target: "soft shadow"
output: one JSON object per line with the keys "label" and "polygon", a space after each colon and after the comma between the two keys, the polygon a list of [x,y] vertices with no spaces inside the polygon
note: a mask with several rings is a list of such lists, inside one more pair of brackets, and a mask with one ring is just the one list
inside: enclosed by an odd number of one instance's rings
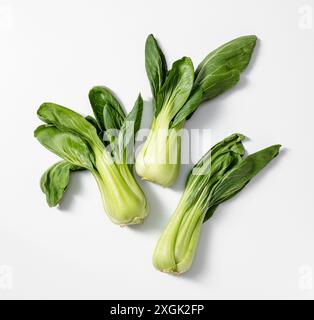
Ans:
{"label": "soft shadow", "polygon": [[174,190],[179,192],[183,192],[185,188],[185,185],[187,177],[189,173],[192,169],[194,165],[195,164],[181,164],[180,169],[179,175],[177,179],[173,185],[170,188]]}
{"label": "soft shadow", "polygon": [[144,232],[151,230],[162,230],[166,222],[167,218],[164,214],[168,211],[165,206],[165,202],[161,198],[156,195],[155,188],[163,188],[160,186],[154,185],[150,182],[145,181],[141,181],[140,184],[141,187],[146,196],[148,202],[149,208],[149,213],[142,225],[131,225],[127,227],[137,231]]}
{"label": "soft shadow", "polygon": [[209,129],[214,121],[219,121],[219,117],[221,117],[228,106],[227,100],[238,91],[240,91],[248,85],[248,79],[243,74],[236,86],[225,92],[212,100],[202,103],[190,119],[186,123],[185,128],[189,130],[192,129]]}
{"label": "soft shadow", "polygon": [[[198,245],[194,259],[193,263],[190,270],[187,273],[183,274],[184,278],[190,280],[196,281],[203,278],[205,274],[210,273],[210,266],[211,260],[210,255],[211,251],[211,231],[214,226],[209,220],[203,225]],[[218,214],[219,209],[217,209]]]}
{"label": "soft shadow", "polygon": [[57,208],[61,211],[70,211],[71,206],[75,200],[75,199],[81,192],[83,187],[82,186],[82,181],[83,177],[82,176],[83,174],[87,174],[88,173],[83,171],[80,171],[76,172],[71,172],[69,185],[68,186],[66,190],[60,203]]}

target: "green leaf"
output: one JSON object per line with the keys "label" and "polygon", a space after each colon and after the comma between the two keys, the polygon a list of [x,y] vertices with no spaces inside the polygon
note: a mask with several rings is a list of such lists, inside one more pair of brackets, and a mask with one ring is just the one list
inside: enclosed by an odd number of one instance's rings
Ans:
{"label": "green leaf", "polygon": [[119,130],[121,127],[125,119],[125,117],[123,118],[120,116],[118,112],[109,105],[108,104],[104,106],[103,111],[103,116],[104,130],[115,129]]}
{"label": "green leaf", "polygon": [[206,206],[208,206],[208,199],[211,193],[212,188],[216,185],[225,173],[232,169],[242,158],[245,151],[242,142],[245,138],[243,134],[236,133],[229,136],[212,147],[198,162],[191,171],[186,181],[186,189],[190,190],[187,202],[188,205],[193,206],[198,200],[202,194],[205,194],[206,201]]}
{"label": "green leaf", "polygon": [[143,108],[143,100],[140,93],[134,105],[134,106],[130,112],[127,116],[121,128],[119,136],[119,150],[123,155],[124,163],[130,164],[134,162],[134,150],[135,136],[140,128],[142,116]]}
{"label": "green leaf", "polygon": [[101,134],[102,131],[97,121],[94,117],[88,115],[88,116],[85,117],[85,118],[88,122],[94,126],[99,136],[100,133]]}
{"label": "green leaf", "polygon": [[122,120],[118,113],[108,105],[105,105],[103,109],[103,114],[104,126],[105,130],[103,132],[103,138],[105,145],[109,144],[107,143],[114,144],[116,139],[118,135],[118,131],[120,128],[122,124]]}
{"label": "green leaf", "polygon": [[238,163],[242,158],[244,154],[244,148],[242,142],[245,137],[241,134],[236,133],[231,135],[215,145],[202,157],[190,172],[186,180],[186,190],[190,189],[189,196],[187,203],[192,206],[199,199],[201,194],[207,193],[206,199],[209,196],[212,188],[227,171]]}
{"label": "green leaf", "polygon": [[204,93],[202,97],[202,102],[213,99],[214,98],[231,88],[238,82],[240,78],[240,74],[239,71],[235,70],[231,70],[221,73],[219,73],[211,75],[207,80],[206,87],[202,86]]}
{"label": "green leaf", "polygon": [[227,172],[215,187],[210,198],[209,205],[209,210],[206,215],[204,221],[209,219],[213,212],[212,207],[217,207],[221,203],[233,197],[245,187],[250,181],[253,177],[257,175],[260,171],[278,155],[281,145],[274,145],[269,147],[250,155],[246,158],[240,162],[231,170]]}
{"label": "green leaf", "polygon": [[244,155],[244,148],[242,142],[246,137],[242,134],[238,133],[234,133],[223,140],[216,144],[204,155],[202,157],[194,167],[191,172],[191,174],[196,175],[211,175],[216,171],[212,169],[216,167],[220,163],[217,160],[221,155],[226,154],[231,152],[241,157]]}
{"label": "green leaf", "polygon": [[203,92],[201,88],[198,88],[195,92],[191,94],[190,98],[188,100],[175,116],[171,125],[171,128],[174,128],[179,125],[184,121],[189,118],[190,115],[193,114],[200,104],[202,100]]}
{"label": "green leaf", "polygon": [[157,100],[156,105],[155,116],[157,116],[161,109],[165,108],[165,111],[169,116],[171,120],[176,114],[183,106],[187,100],[191,92],[193,86],[194,76],[194,68],[191,59],[187,57],[183,57],[183,58],[175,62],[172,67],[168,74],[164,84],[160,90],[157,95]]}
{"label": "green leaf", "polygon": [[52,103],[43,103],[40,107],[37,112],[39,118],[46,123],[52,125],[56,127],[62,131],[69,131],[78,135],[85,139],[91,146],[96,144],[103,149],[103,144],[99,138],[95,127],[81,115],[65,107]]}
{"label": "green leaf", "polygon": [[237,83],[241,73],[248,65],[252,55],[256,42],[256,35],[250,35],[237,38],[223,45],[207,55],[197,68],[195,72],[195,81],[194,88],[202,87],[204,93],[203,97],[203,101],[211,99],[227,90]]}
{"label": "green leaf", "polygon": [[111,90],[103,86],[96,86],[90,90],[89,95],[89,99],[96,119],[99,125],[103,131],[114,128],[119,130],[125,118],[125,113],[123,109],[120,104],[111,91]]}
{"label": "green leaf", "polygon": [[132,133],[133,139],[135,136],[135,135],[138,131],[140,129],[142,116],[143,110],[143,100],[140,94],[139,94],[132,109],[128,114],[125,120],[121,129],[121,130],[125,130],[125,126],[126,122],[130,122],[134,123],[134,130]]}
{"label": "green leaf", "polygon": [[41,178],[40,182],[40,186],[42,191],[46,196],[46,200],[49,206],[52,207],[56,206],[61,200],[64,194],[69,183],[70,177],[70,173],[73,171],[82,170],[82,168],[74,165],[66,161],[62,161],[55,164],[45,171]]}
{"label": "green leaf", "polygon": [[145,48],[145,63],[146,71],[150,84],[153,96],[156,101],[157,95],[163,84],[165,80],[167,72],[167,66],[165,58],[156,40],[152,34],[147,37]]}
{"label": "green leaf", "polygon": [[80,137],[80,136],[73,133],[72,132],[62,131],[57,128],[53,126],[46,125],[42,125],[36,129],[34,134],[41,144],[47,148],[47,149],[56,154],[65,160],[76,166],[82,167],[92,171],[94,170],[94,157],[92,152],[87,142]]}
{"label": "green leaf", "polygon": [[138,126],[138,120],[140,125],[142,111],[142,105],[141,108],[140,113],[137,114],[137,116],[140,116],[140,119],[135,119],[136,115],[135,112],[139,111],[139,106],[136,105],[134,109],[129,113],[127,117],[122,118],[118,112],[114,109],[108,104],[104,106],[103,111],[104,128],[106,129],[104,135],[111,145],[114,152],[117,152],[115,144],[120,134],[120,131],[125,131],[126,122],[137,121],[135,125]]}

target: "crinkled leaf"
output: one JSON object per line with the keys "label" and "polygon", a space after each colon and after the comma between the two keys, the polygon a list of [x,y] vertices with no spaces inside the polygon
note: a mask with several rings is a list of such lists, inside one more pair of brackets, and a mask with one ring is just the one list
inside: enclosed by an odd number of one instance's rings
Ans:
{"label": "crinkled leaf", "polygon": [[193,86],[194,76],[194,68],[191,59],[187,57],[182,58],[174,63],[166,78],[165,82],[160,90],[157,95],[156,108],[155,112],[155,116],[157,116],[161,109],[166,108],[169,114],[171,119],[176,115],[186,102],[191,92]]}
{"label": "crinkled leaf", "polygon": [[273,145],[248,156],[248,157],[243,160],[231,170],[226,173],[215,187],[212,192],[210,197],[209,208],[204,220],[205,221],[209,219],[213,212],[213,207],[217,207],[221,203],[229,199],[234,196],[244,188],[250,181],[253,177],[257,175],[260,171],[278,155],[281,145]]}
{"label": "crinkled leaf", "polygon": [[211,148],[198,162],[191,171],[186,181],[186,189],[190,189],[189,198],[186,202],[192,206],[199,199],[201,194],[205,192],[207,193],[206,198],[208,198],[214,185],[218,182],[220,178],[241,160],[244,154],[244,148],[242,142],[244,136],[240,134],[232,134]]}
{"label": "crinkled leaf", "polygon": [[191,171],[192,176],[194,175],[198,176],[199,175],[209,175],[209,176],[213,174],[213,168],[215,168],[219,162],[217,159],[220,156],[231,152],[237,156],[242,157],[245,151],[242,142],[245,138],[245,136],[239,133],[236,133],[229,136],[223,140],[213,146],[198,162]]}
{"label": "crinkled leaf", "polygon": [[96,119],[99,125],[103,131],[114,128],[119,130],[125,118],[125,113],[122,107],[111,91],[111,90],[103,86],[96,86],[90,90],[89,95],[89,99]]}
{"label": "crinkled leaf", "polygon": [[203,97],[203,101],[214,98],[217,95],[222,93],[237,83],[241,72],[246,68],[250,61],[256,42],[256,35],[251,35],[249,36],[243,36],[235,39],[223,45],[207,55],[197,68],[195,72],[195,81],[194,88],[202,87],[204,93]]}
{"label": "crinkled leaf", "polygon": [[152,34],[147,37],[145,48],[145,63],[146,71],[150,84],[152,92],[154,99],[156,99],[157,95],[163,84],[165,80],[167,72],[167,66],[165,58],[156,40]]}
{"label": "crinkled leaf", "polygon": [[46,196],[46,201],[50,207],[56,206],[61,200],[64,194],[69,183],[71,171],[76,171],[84,169],[74,165],[66,161],[62,161],[55,164],[45,171],[41,178],[40,182],[40,186],[42,191]]}
{"label": "crinkled leaf", "polygon": [[87,142],[80,137],[80,136],[73,133],[72,132],[62,131],[57,128],[53,126],[46,125],[42,125],[36,129],[34,134],[41,144],[49,150],[74,165],[85,168],[92,171],[94,170],[94,156]]}

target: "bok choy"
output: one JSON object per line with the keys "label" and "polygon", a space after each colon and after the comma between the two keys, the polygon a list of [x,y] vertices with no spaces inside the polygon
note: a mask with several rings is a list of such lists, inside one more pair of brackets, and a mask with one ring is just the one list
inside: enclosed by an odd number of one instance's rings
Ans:
{"label": "bok choy", "polygon": [[194,167],[187,179],[186,183],[185,190],[177,207],[168,224],[160,238],[155,249],[153,257],[153,264],[160,271],[172,273],[182,273],[188,271],[192,263],[203,223],[211,217],[218,206],[223,202],[233,197],[245,187],[255,175],[256,175],[279,153],[280,145],[274,145],[245,157],[242,142],[244,136],[240,134],[234,134],[212,147],[200,160]]}
{"label": "bok choy", "polygon": [[139,96],[131,112],[126,116],[120,104],[108,88],[104,87],[95,87],[90,91],[89,96],[95,118],[90,116],[86,118],[68,108],[52,103],[45,103],[41,105],[37,113],[41,120],[46,123],[35,130],[35,136],[43,146],[65,160],[57,163],[45,172],[41,180],[41,187],[46,196],[49,205],[54,206],[60,201],[69,181],[70,172],[75,170],[86,169],[92,173],[98,185],[102,197],[104,209],[111,220],[116,224],[123,225],[142,223],[148,212],[148,205],[144,194],[133,176],[134,137],[140,126],[143,107],[143,99]]}
{"label": "bok choy", "polygon": [[136,171],[142,179],[148,180],[164,186],[169,186],[173,184],[179,173],[181,158],[181,148],[180,131],[184,126],[186,120],[190,118],[201,103],[217,96],[235,85],[239,80],[240,74],[248,65],[256,43],[256,36],[252,35],[240,37],[225,44],[207,55],[195,71],[191,58],[185,57],[173,63],[172,67],[168,72],[165,58],[153,35],[149,35],[146,42],[145,51],[145,65],[153,96],[154,114],[150,132],[136,159]]}

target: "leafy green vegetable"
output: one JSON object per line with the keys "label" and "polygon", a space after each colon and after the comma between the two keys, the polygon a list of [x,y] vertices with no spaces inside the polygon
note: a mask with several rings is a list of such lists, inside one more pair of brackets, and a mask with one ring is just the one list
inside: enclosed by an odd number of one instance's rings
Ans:
{"label": "leafy green vegetable", "polygon": [[[72,164],[66,161],[62,161],[56,163],[44,172],[41,178],[40,183],[41,189],[44,194],[45,192],[47,202],[50,207],[53,207],[59,204],[66,190],[70,180],[70,174],[74,171],[80,171],[85,170],[84,168],[72,165]],[[87,116],[85,119],[89,122],[96,128],[97,133],[101,138],[102,132],[96,120],[91,116]]]}
{"label": "leafy green vegetable", "polygon": [[241,73],[248,65],[256,43],[256,35],[250,35],[241,37],[240,37],[225,44],[215,50],[207,55],[197,68],[195,72],[196,77],[194,86],[197,88],[201,87],[203,91],[203,101],[211,99],[225,91],[238,82]]}
{"label": "leafy green vegetable", "polygon": [[165,58],[155,39],[152,34],[147,37],[145,48],[145,64],[147,75],[149,79],[154,99],[157,99],[157,94],[160,90],[165,80],[167,72],[167,66]]}
{"label": "leafy green vegetable", "polygon": [[142,115],[143,111],[143,98],[139,95],[131,111],[127,116],[120,129],[118,140],[119,159],[124,163],[129,164],[130,170],[134,169],[133,168],[134,160],[134,152],[135,152],[134,148],[135,136],[140,128]]}
{"label": "leafy green vegetable", "polygon": [[97,86],[90,90],[89,95],[89,99],[96,119],[100,128],[104,131],[110,128],[115,128],[119,129],[121,126],[125,118],[125,113],[122,107],[109,88],[102,86]]}
{"label": "leafy green vegetable", "polygon": [[99,125],[96,119],[91,116],[86,116],[85,118],[88,122],[94,126],[98,135],[100,135],[102,132],[102,130]]}
{"label": "leafy green vegetable", "polygon": [[[70,170],[85,168],[90,171],[97,181],[102,197],[105,211],[113,222],[121,225],[141,223],[148,213],[147,201],[143,192],[137,183],[131,170],[132,168],[127,161],[128,152],[128,147],[134,143],[135,134],[140,124],[143,106],[143,102],[140,95],[131,113],[126,117],[121,106],[114,105],[113,95],[109,95],[109,90],[102,87],[94,87],[90,93],[91,101],[97,122],[91,117],[85,118],[70,109],[51,103],[44,103],[38,110],[39,117],[48,124],[38,127],[35,131],[35,136],[42,145],[65,160],[61,165],[56,164],[54,169],[49,169],[42,178],[42,188],[46,196],[49,205],[55,205],[60,201],[68,183]],[[109,142],[101,140],[99,136],[103,135],[105,129],[108,122],[106,116],[113,118],[111,129],[122,129],[120,134],[110,142],[111,152],[107,147]],[[118,143],[119,139],[124,142],[127,136],[128,144]],[[104,119],[99,118],[100,113],[104,115]],[[60,178],[61,173],[65,175]],[[103,112],[100,111],[103,105]]]}
{"label": "leafy green vegetable", "polygon": [[157,95],[157,98],[155,111],[155,115],[158,116],[158,113],[163,109],[164,113],[168,115],[171,119],[182,107],[187,100],[189,96],[193,86],[194,76],[194,69],[193,64],[190,58],[184,57],[183,58],[175,62],[170,70],[164,83]]}
{"label": "leafy green vegetable", "polygon": [[202,224],[212,216],[218,205],[234,196],[246,186],[254,176],[258,174],[279,153],[280,145],[274,145],[248,156],[244,159],[244,149],[242,143],[244,136],[240,134],[234,134],[212,147],[200,160],[194,167],[187,179],[185,190],[175,212],[171,218],[166,228],[160,238],[155,249],[153,260],[154,266],[159,270],[165,272],[182,273],[188,271],[192,263],[197,246]]}
{"label": "leafy green vegetable", "polygon": [[217,206],[221,203],[229,199],[235,195],[245,187],[255,175],[256,175],[277,155],[279,151],[280,145],[274,145],[248,156],[247,158],[241,161],[238,165],[228,172],[219,183],[215,187],[213,194],[210,200],[210,214],[206,214],[204,221],[208,220],[211,216],[213,212],[211,212],[212,208]]}
{"label": "leafy green vegetable", "polygon": [[43,103],[39,108],[37,112],[38,117],[44,122],[48,124],[56,127],[62,131],[68,131],[80,135],[84,139],[91,144],[95,144],[95,142],[98,147],[102,147],[102,143],[97,134],[96,128],[81,115],[65,107],[52,103]]}
{"label": "leafy green vegetable", "polygon": [[203,93],[203,91],[200,87],[194,91],[191,95],[190,97],[184,105],[178,112],[174,118],[170,126],[171,128],[175,128],[185,121],[199,106],[202,101]]}
{"label": "leafy green vegetable", "polygon": [[50,207],[56,206],[61,200],[70,180],[70,173],[73,171],[77,171],[83,168],[73,165],[66,161],[60,161],[52,166],[47,170],[45,172],[42,176],[40,182],[40,186],[43,193],[45,193],[47,202]]}
{"label": "leafy green vegetable", "polygon": [[38,141],[49,150],[72,164],[76,166],[82,167],[88,170],[92,171],[94,170],[95,160],[94,155],[91,151],[90,147],[87,142],[83,140],[80,136],[75,134],[71,132],[62,131],[55,127],[50,125],[42,125],[36,129],[34,134]]}
{"label": "leafy green vegetable", "polygon": [[154,37],[150,35],[146,41],[145,54],[146,71],[151,85],[155,110],[150,133],[136,159],[136,172],[144,179],[166,186],[172,185],[176,179],[180,168],[181,154],[181,140],[179,136],[186,120],[189,119],[202,102],[213,98],[235,85],[238,81],[241,73],[249,63],[256,41],[256,36],[248,36],[240,37],[220,47],[212,52],[200,63],[195,72],[190,58],[185,57],[175,62],[168,74],[164,57]]}

